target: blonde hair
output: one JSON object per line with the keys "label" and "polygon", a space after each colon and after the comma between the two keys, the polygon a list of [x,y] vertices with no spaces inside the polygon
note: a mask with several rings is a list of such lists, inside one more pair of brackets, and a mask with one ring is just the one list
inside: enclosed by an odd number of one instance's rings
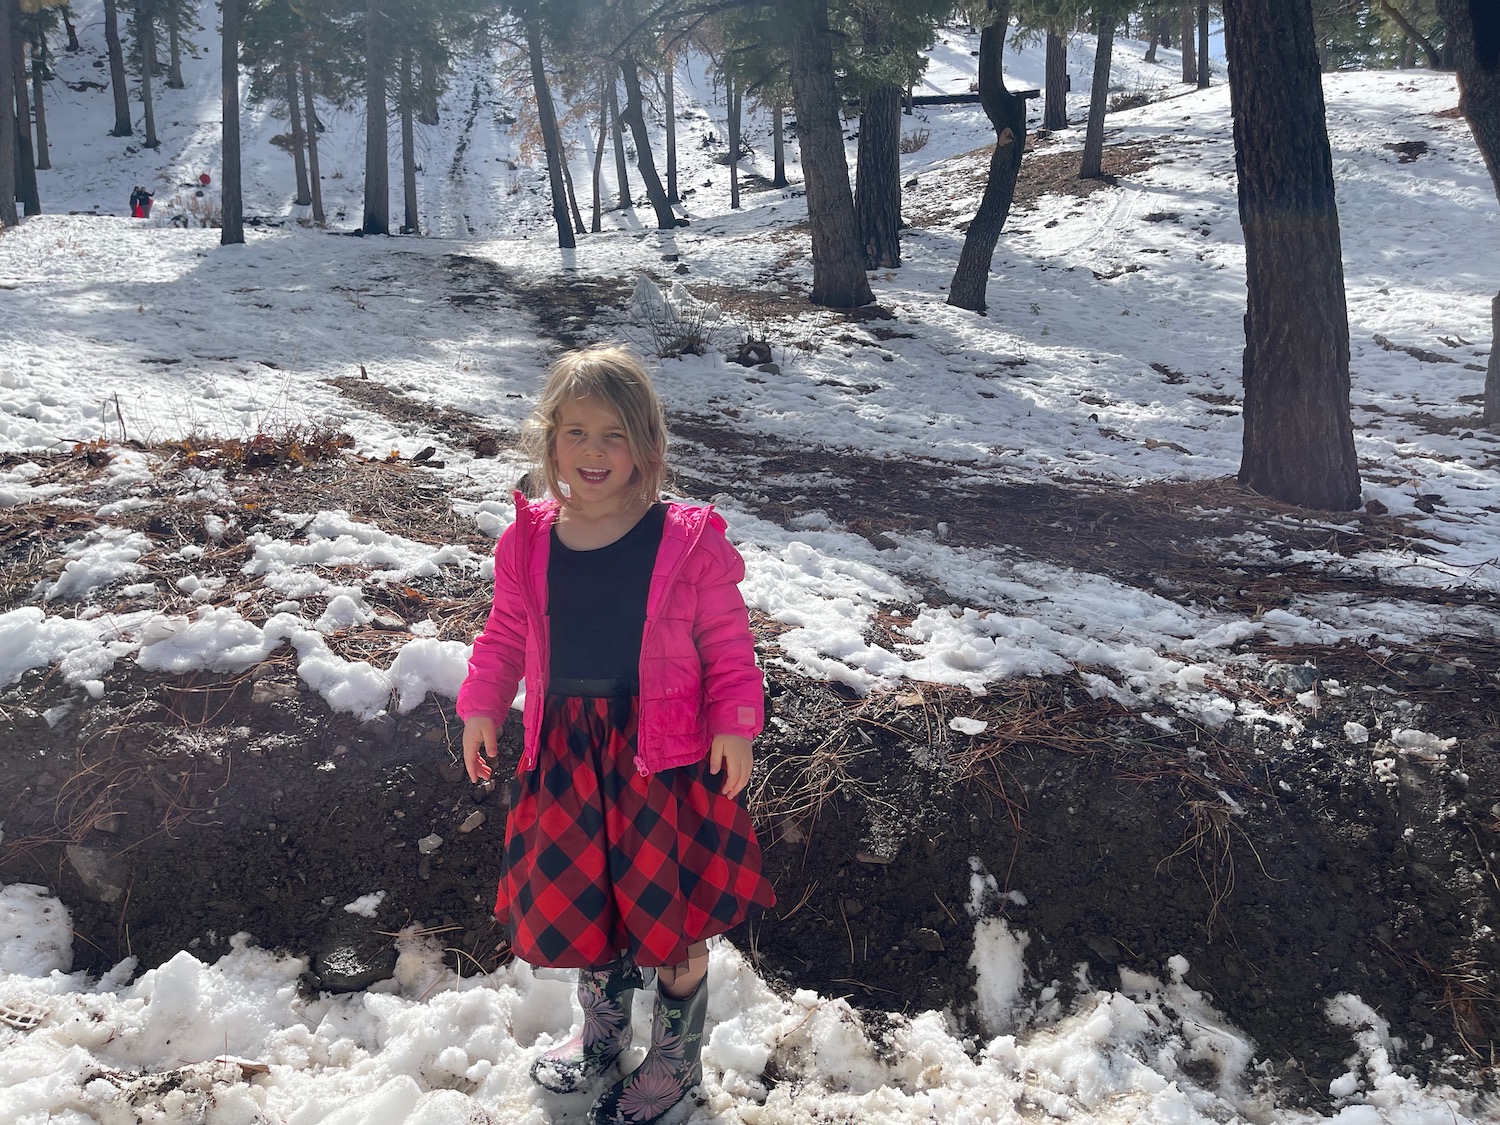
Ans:
{"label": "blonde hair", "polygon": [[562,408],[575,399],[592,398],[606,405],[620,419],[635,470],[632,480],[639,483],[643,498],[650,502],[658,501],[666,474],[667,435],[663,412],[649,376],[640,360],[626,347],[615,345],[591,347],[568,353],[550,365],[537,409],[523,427],[523,445],[550,493],[565,505],[570,502],[561,486],[553,451]]}

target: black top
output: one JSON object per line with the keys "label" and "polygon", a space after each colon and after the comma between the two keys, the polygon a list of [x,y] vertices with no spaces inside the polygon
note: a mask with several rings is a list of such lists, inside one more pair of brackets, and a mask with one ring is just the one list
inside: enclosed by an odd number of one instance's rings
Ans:
{"label": "black top", "polygon": [[595,680],[626,678],[634,680],[638,673],[650,582],[664,528],[666,504],[653,504],[632,529],[613,543],[595,550],[577,551],[564,546],[553,526],[548,571],[548,597],[551,645],[550,677]]}

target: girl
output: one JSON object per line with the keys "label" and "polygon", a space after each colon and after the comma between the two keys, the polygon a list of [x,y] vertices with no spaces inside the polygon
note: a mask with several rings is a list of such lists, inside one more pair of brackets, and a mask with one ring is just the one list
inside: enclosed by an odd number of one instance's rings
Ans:
{"label": "girl", "polygon": [[653,968],[657,983],[651,1047],[640,1066],[601,1095],[590,1112],[595,1123],[655,1123],[701,1079],[700,1046],[706,1003],[707,940],[774,902],[751,821],[740,797],[752,772],[752,741],[763,725],[763,686],[739,584],[744,567],[713,510],[660,502],[667,441],[662,411],[646,371],[624,348],[597,348],[569,354],[554,364],[524,437],[553,498],[530,504],[517,493],[516,520],[496,545],[494,602],[458,698],[466,769],[473,782],[489,778],[499,727],[524,676],[524,743],[509,820],[495,916],[510,928],[514,953],[534,965],[578,968],[583,1028],[571,1041],[535,1060],[531,1077],[553,1092],[572,1091],[611,1067],[631,1040],[631,998]]}

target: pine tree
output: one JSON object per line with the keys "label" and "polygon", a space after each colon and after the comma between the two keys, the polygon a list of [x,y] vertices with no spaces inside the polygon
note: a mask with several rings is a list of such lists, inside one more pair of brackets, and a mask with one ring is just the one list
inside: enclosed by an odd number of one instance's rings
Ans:
{"label": "pine tree", "polygon": [[1104,122],[1108,104],[1110,68],[1116,24],[1120,9],[1107,3],[1096,6],[1096,49],[1091,91],[1089,115],[1079,174],[1080,179],[1094,179],[1103,177],[1102,165]]}
{"label": "pine tree", "polygon": [[365,234],[389,234],[389,180],[385,44],[389,35],[382,11],[384,0],[365,0],[366,98],[366,137],[363,217],[361,228]]}
{"label": "pine tree", "polygon": [[977,16],[983,20],[979,58],[979,89],[982,105],[997,135],[985,189],[979,208],[968,229],[949,292],[948,304],[982,313],[987,307],[987,284],[994,249],[1006,221],[1013,198],[1026,138],[1026,99],[1005,89],[1002,66],[1004,41],[1009,29],[1011,0],[986,0],[985,8]]}
{"label": "pine tree", "polygon": [[[1498,200],[1500,196],[1500,13],[1493,8],[1484,9],[1460,0],[1438,0],[1438,9],[1446,25],[1446,42],[1455,63],[1460,90],[1459,108],[1467,120],[1488,171]],[[1500,293],[1492,300],[1492,340],[1487,366],[1484,397],[1483,423],[1491,427],[1500,426]]]}
{"label": "pine tree", "polygon": [[221,222],[221,246],[244,243],[241,167],[241,142],[239,88],[239,55],[241,35],[241,0],[221,0],[222,38],[221,82],[222,121]]}
{"label": "pine tree", "polygon": [[6,113],[14,106],[16,146],[15,191],[23,203],[25,216],[30,217],[41,213],[35,154],[30,126],[31,118],[27,68],[25,62],[24,45],[26,36],[22,12],[18,3],[11,0],[9,23],[10,33],[7,53],[9,57],[11,84],[0,93],[5,99],[3,106]]}
{"label": "pine tree", "polygon": [[117,0],[104,0],[104,25],[115,114],[115,123],[110,135],[120,137],[133,135],[123,54],[119,32]]}
{"label": "pine tree", "polygon": [[902,93],[919,79],[927,63],[923,52],[932,45],[937,23],[951,14],[951,0],[850,0],[837,22],[846,50],[837,54],[836,71],[845,76],[842,93],[860,98],[861,106],[855,192],[856,223],[864,264],[869,269],[897,267],[900,263],[899,231],[901,224],[900,130]]}
{"label": "pine tree", "polygon": [[832,48],[828,0],[789,1],[785,15],[793,32],[790,46],[791,80],[811,230],[813,285],[810,297],[812,303],[832,307],[859,307],[874,300],[864,270],[844,148]]}
{"label": "pine tree", "polygon": [[1225,0],[1226,34],[1241,219],[1246,247],[1247,303],[1243,365],[1244,433],[1239,482],[1263,494],[1306,507],[1346,510],[1359,504],[1360,486],[1350,418],[1349,334],[1331,156],[1309,0]]}
{"label": "pine tree", "polygon": [[15,203],[17,131],[16,115],[12,112],[14,79],[11,44],[12,37],[18,33],[15,25],[17,8],[11,0],[0,0],[0,228],[11,228],[18,224],[19,218]]}
{"label": "pine tree", "polygon": [[155,130],[154,103],[152,84],[155,66],[155,52],[153,0],[136,0],[134,23],[140,72],[145,135],[142,146],[154,150],[161,146]]}
{"label": "pine tree", "polygon": [[1066,98],[1068,83],[1067,58],[1067,41],[1059,30],[1050,27],[1046,33],[1045,81],[1043,127],[1050,131],[1065,129],[1068,124]]}

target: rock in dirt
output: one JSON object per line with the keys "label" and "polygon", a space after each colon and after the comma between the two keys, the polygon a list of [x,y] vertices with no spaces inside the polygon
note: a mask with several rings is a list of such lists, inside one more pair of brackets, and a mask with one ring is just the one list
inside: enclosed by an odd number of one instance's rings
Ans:
{"label": "rock in dirt", "polygon": [[367,925],[351,920],[334,919],[331,923],[322,948],[315,955],[313,968],[319,987],[326,992],[341,993],[361,991],[394,975],[398,955],[394,944],[385,936],[371,932]]}
{"label": "rock in dirt", "polygon": [[118,903],[123,897],[130,880],[129,868],[125,863],[101,849],[69,844],[65,849],[66,858],[90,894],[99,901],[106,904]]}

